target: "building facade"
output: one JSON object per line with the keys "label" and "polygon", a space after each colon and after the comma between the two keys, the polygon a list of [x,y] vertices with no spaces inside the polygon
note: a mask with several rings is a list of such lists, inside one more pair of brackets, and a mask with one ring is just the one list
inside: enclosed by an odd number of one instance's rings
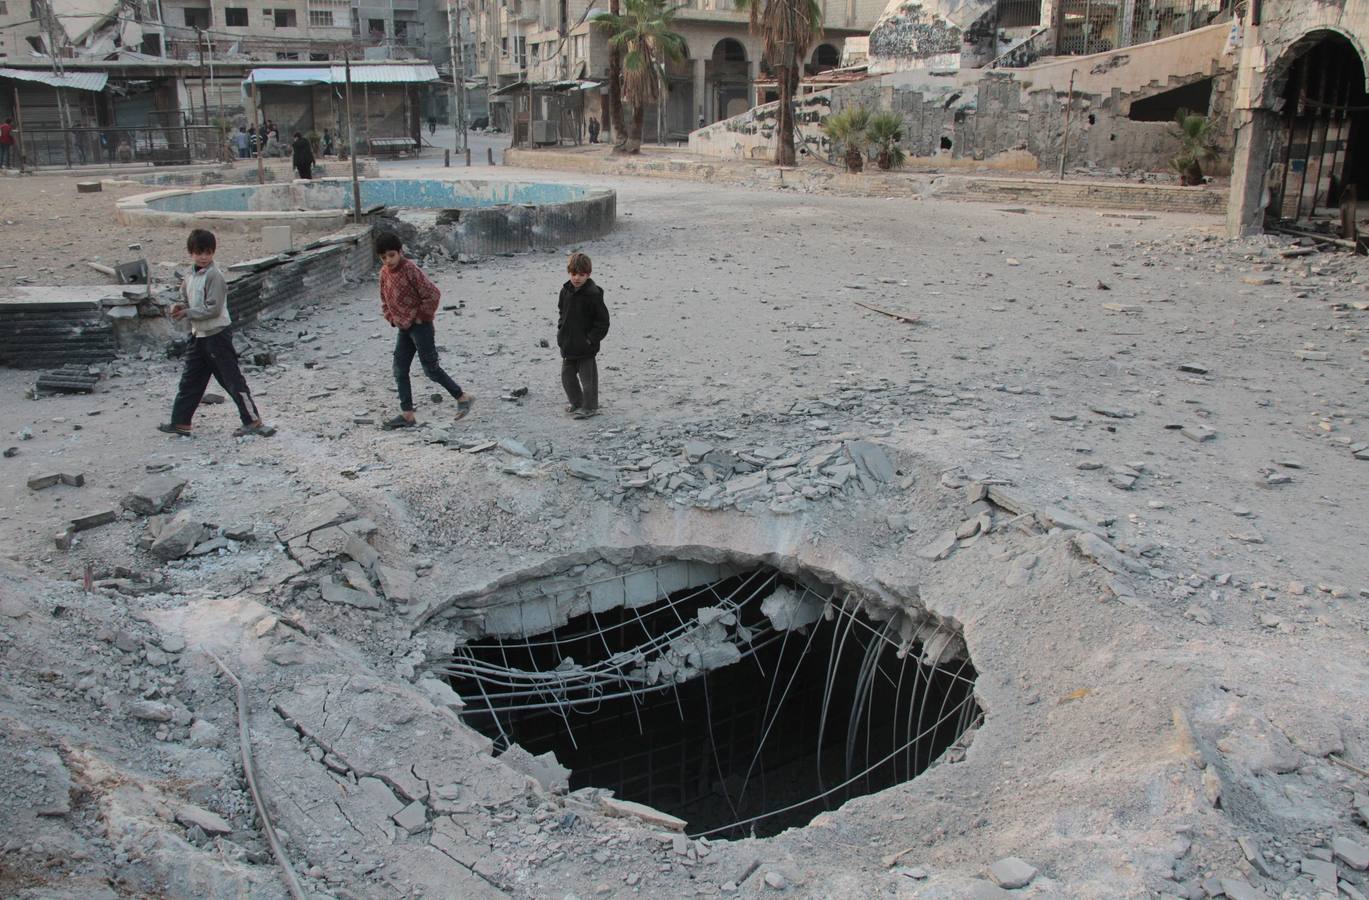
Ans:
{"label": "building facade", "polygon": [[[658,120],[666,137],[682,138],[698,126],[744,112],[758,101],[756,83],[762,76],[763,37],[750,33],[748,12],[738,9],[734,0],[688,0],[676,13],[675,28],[686,44],[686,59],[668,65],[664,110],[648,110],[646,134],[653,139]],[[479,71],[498,87],[526,80],[537,82],[577,79],[605,82],[607,78],[609,47],[604,35],[593,25],[595,17],[608,11],[608,0],[508,0],[506,5],[489,0],[474,0]],[[846,37],[865,37],[883,9],[882,0],[823,0],[824,34],[808,52],[807,66],[837,66]],[[596,115],[605,122],[606,95],[602,90]]]}
{"label": "building facade", "polygon": [[1369,194],[1369,95],[1366,91],[1366,48],[1369,44],[1369,0],[1337,0],[1310,4],[1302,0],[1252,0],[1242,23],[1242,43],[1234,108],[1235,144],[1228,228],[1233,237],[1256,232],[1271,224],[1311,225],[1317,222],[1358,232],[1358,206]]}

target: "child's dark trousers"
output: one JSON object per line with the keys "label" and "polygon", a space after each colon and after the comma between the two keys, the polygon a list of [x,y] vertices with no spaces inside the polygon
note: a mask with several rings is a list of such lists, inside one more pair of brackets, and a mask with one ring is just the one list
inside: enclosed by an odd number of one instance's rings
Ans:
{"label": "child's dark trousers", "polygon": [[586,411],[593,411],[598,409],[598,379],[596,358],[592,356],[573,358],[563,358],[561,374],[563,386],[570,404]]}
{"label": "child's dark trousers", "polygon": [[225,329],[207,337],[191,337],[185,356],[185,361],[172,412],[172,424],[188,430],[211,377],[215,379],[237,406],[242,423],[249,425],[261,419],[240,368],[230,329]]}
{"label": "child's dark trousers", "polygon": [[414,410],[410,377],[410,370],[414,356],[417,355],[424,373],[429,379],[439,384],[454,398],[460,397],[463,392],[461,387],[441,368],[435,342],[435,330],[432,322],[416,322],[406,329],[398,329],[393,358],[393,368],[402,411],[409,412]]}

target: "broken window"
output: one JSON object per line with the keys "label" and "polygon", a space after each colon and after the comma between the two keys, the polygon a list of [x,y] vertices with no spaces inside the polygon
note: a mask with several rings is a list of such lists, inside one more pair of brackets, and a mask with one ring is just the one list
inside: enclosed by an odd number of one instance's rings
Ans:
{"label": "broken window", "polygon": [[248,12],[246,8],[238,7],[225,7],[225,24],[230,27],[248,27]]}

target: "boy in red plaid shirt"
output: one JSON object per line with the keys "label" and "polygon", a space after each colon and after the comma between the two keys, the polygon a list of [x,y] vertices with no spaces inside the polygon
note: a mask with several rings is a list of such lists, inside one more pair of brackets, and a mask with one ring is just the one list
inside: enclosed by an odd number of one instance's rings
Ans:
{"label": "boy in red plaid shirt", "polygon": [[435,341],[434,321],[440,299],[440,292],[415,263],[403,255],[402,242],[396,234],[386,232],[376,237],[375,248],[381,259],[380,288],[382,315],[398,331],[393,357],[393,367],[402,413],[384,423],[386,429],[406,428],[416,425],[409,370],[416,354],[425,375],[442,386],[457,402],[457,419],[465,418],[474,400],[440,366]]}

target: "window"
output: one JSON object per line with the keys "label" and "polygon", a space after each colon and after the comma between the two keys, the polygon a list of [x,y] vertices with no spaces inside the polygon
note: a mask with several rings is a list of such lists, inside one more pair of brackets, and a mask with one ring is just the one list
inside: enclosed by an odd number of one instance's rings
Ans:
{"label": "window", "polygon": [[299,52],[276,52],[276,59],[279,61],[295,61],[299,60]]}
{"label": "window", "polygon": [[310,61],[330,61],[330,55],[325,52],[310,52],[309,57]]}
{"label": "window", "polygon": [[230,27],[248,27],[248,12],[246,8],[225,7],[225,24]]}
{"label": "window", "polygon": [[585,50],[586,44],[586,35],[572,35],[572,54],[574,59],[584,59],[586,56]]}
{"label": "window", "polygon": [[275,27],[280,28],[292,28],[297,26],[297,20],[296,11],[291,8],[278,8],[273,10]]}
{"label": "window", "polygon": [[208,28],[210,24],[210,11],[206,8],[192,8],[188,7],[183,9],[184,25],[191,28]]}
{"label": "window", "polygon": [[311,26],[330,27],[334,26],[334,16],[332,10],[309,10],[309,23]]}
{"label": "window", "polygon": [[0,15],[7,15],[8,13],[7,3],[3,0],[0,0]]}
{"label": "window", "polygon": [[371,18],[367,20],[367,30],[369,35],[372,40],[383,40],[386,32],[384,19]]}

